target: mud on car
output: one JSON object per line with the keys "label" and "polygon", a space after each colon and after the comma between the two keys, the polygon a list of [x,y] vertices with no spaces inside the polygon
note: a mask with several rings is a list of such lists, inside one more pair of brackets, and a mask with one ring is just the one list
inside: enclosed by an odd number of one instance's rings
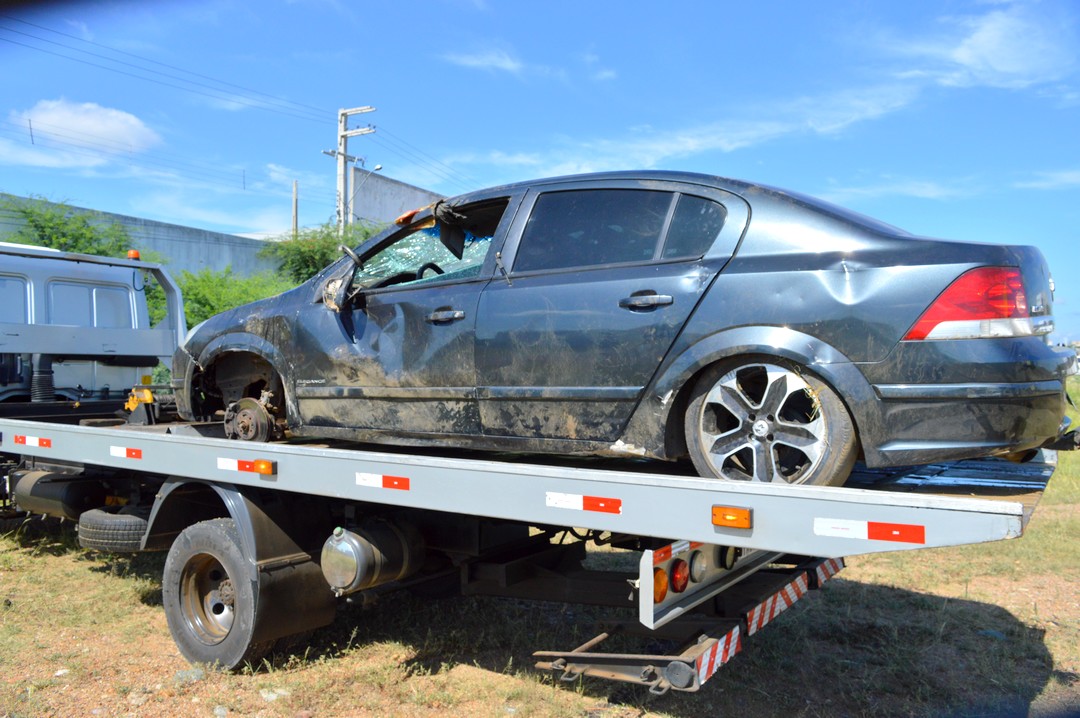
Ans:
{"label": "mud on car", "polygon": [[223,420],[229,437],[260,441],[292,436],[553,454],[611,454],[691,461],[701,476],[766,482],[842,484],[858,458],[873,468],[998,455],[1022,458],[1059,437],[1063,430],[1065,376],[1074,369],[1075,355],[1047,344],[1053,327],[1052,282],[1044,258],[1034,247],[963,243],[923,238],[811,198],[747,182],[689,173],[628,172],[563,177],[503,186],[448,199],[409,215],[289,292],[217,315],[194,329],[174,357],[173,381],[183,417]]}

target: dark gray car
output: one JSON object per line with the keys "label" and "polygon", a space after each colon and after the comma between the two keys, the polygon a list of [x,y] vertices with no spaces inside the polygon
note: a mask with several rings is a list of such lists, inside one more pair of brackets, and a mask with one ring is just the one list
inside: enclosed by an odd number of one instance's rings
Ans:
{"label": "dark gray car", "polygon": [[615,454],[675,460],[689,456],[700,475],[726,479],[841,484],[858,457],[873,467],[993,455],[1021,456],[1057,438],[1063,427],[1065,378],[1076,356],[1050,347],[1052,284],[1045,261],[1034,247],[973,244],[924,239],[816,200],[754,184],[688,173],[638,172],[563,177],[499,187],[446,200],[406,218],[292,291],[215,316],[192,331],[174,359],[174,382],[182,415],[191,420],[223,414],[229,436],[262,441],[290,434],[403,444],[549,453]]}

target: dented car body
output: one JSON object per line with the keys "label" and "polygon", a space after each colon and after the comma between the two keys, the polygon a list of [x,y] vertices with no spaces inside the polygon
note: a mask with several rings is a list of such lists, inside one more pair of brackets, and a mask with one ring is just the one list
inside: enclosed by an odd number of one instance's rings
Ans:
{"label": "dented car body", "polygon": [[289,292],[217,315],[193,330],[174,358],[173,378],[181,414],[190,420],[224,413],[228,435],[264,441],[284,434],[414,445],[551,453],[619,454],[673,460],[689,456],[702,476],[795,483],[842,483],[858,457],[871,466],[903,465],[990,455],[1021,455],[1055,440],[1063,429],[1065,376],[1074,369],[1075,355],[1047,345],[1052,326],[1052,284],[1044,259],[1033,247],[972,244],[924,239],[816,200],[754,184],[688,173],[640,172],[564,177],[494,188],[436,203],[352,250],[314,278]]}

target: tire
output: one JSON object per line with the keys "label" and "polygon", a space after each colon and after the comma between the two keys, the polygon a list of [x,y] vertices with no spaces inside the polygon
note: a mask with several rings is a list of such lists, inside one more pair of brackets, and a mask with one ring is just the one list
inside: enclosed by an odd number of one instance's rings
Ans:
{"label": "tire", "polygon": [[79,514],[78,529],[78,542],[82,548],[116,553],[140,551],[142,547],[142,540],[148,526],[147,518],[131,513],[114,513],[101,509],[93,509]]}
{"label": "tire", "polygon": [[273,641],[253,642],[259,585],[249,580],[250,567],[240,547],[238,530],[233,519],[214,519],[189,526],[175,540],[166,559],[162,583],[163,601],[170,632],[182,655],[191,662],[211,665],[230,670],[258,662],[273,645]]}
{"label": "tire", "polygon": [[691,458],[699,474],[704,477],[731,480],[821,485],[842,485],[849,476],[857,455],[857,442],[852,420],[839,396],[826,384],[799,366],[780,359],[748,357],[740,360],[718,364],[706,370],[693,388],[684,419],[685,437]]}

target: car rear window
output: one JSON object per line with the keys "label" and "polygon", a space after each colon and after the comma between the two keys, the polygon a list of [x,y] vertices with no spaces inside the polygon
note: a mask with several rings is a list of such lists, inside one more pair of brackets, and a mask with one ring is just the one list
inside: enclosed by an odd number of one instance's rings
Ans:
{"label": "car rear window", "polygon": [[662,256],[665,259],[685,258],[702,256],[714,242],[722,229],[727,215],[725,207],[719,203],[699,197],[688,195],[681,195],[671,225],[668,231]]}
{"label": "car rear window", "polygon": [[674,195],[669,192],[647,190],[597,189],[545,193],[537,199],[524,232],[514,265],[515,271],[547,270],[652,260]]}

